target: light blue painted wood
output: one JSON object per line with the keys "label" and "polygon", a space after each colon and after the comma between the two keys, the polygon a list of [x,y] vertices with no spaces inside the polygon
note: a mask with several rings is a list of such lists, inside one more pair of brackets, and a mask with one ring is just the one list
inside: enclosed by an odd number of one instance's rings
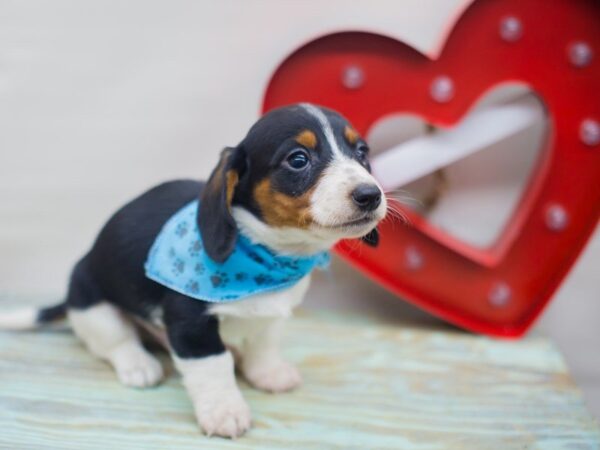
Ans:
{"label": "light blue painted wood", "polygon": [[517,342],[497,341],[456,331],[393,326],[360,318],[321,313],[305,313],[291,320],[286,347],[287,356],[300,367],[306,382],[296,393],[271,395],[255,391],[240,381],[253,412],[254,424],[250,433],[236,441],[201,436],[193,419],[192,408],[171,366],[167,381],[158,388],[142,391],[122,387],[105,364],[94,359],[67,330],[47,330],[36,333],[0,333],[0,449],[198,449],[255,448],[330,449],[600,449],[600,429],[585,407],[558,350],[545,338],[533,336]]}

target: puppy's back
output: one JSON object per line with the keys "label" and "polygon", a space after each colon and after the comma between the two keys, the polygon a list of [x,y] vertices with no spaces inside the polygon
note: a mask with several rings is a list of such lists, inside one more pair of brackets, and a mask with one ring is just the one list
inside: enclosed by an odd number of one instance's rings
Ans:
{"label": "puppy's back", "polygon": [[108,221],[100,232],[91,250],[79,263],[75,269],[90,277],[90,281],[101,294],[103,298],[135,314],[143,315],[159,303],[165,288],[145,277],[144,266],[149,250],[162,227],[171,216],[185,205],[198,197],[205,183],[192,180],[176,180],[163,183],[147,191],[120,208]]}

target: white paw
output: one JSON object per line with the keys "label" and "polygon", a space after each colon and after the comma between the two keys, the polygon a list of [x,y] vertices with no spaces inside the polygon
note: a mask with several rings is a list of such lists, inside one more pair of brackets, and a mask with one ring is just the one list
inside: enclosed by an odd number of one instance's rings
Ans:
{"label": "white paw", "polygon": [[238,391],[216,396],[205,396],[203,400],[197,400],[194,405],[196,413],[197,421],[203,432],[210,436],[214,435],[223,437],[234,438],[238,437],[245,433],[250,427],[251,423],[251,415],[249,407]]}
{"label": "white paw", "polygon": [[259,365],[255,367],[244,367],[244,374],[246,378],[255,388],[274,393],[289,391],[297,387],[302,384],[302,379],[301,375],[296,367],[284,361],[278,361],[274,363],[266,365]]}
{"label": "white paw", "polygon": [[158,360],[144,350],[132,352],[132,351],[122,353],[117,355],[113,361],[117,375],[121,383],[128,387],[141,388],[153,386],[159,383],[163,377],[163,370],[162,366]]}

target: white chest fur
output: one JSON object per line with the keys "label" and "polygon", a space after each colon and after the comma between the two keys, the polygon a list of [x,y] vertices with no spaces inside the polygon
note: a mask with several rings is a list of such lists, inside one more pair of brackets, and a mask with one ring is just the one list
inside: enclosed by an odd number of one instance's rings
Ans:
{"label": "white chest fur", "polygon": [[[220,318],[220,334],[223,341],[233,350],[240,350],[248,340],[256,340],[259,335],[264,334],[265,330],[272,329],[275,323],[279,322],[281,327],[281,319],[291,316],[293,309],[301,303],[310,283],[310,275],[307,275],[294,286],[286,290],[257,295],[244,300],[225,304],[216,304],[210,307],[209,311]],[[263,336],[267,341],[272,339],[268,336]],[[278,336],[272,336],[273,340],[278,340]],[[268,347],[270,343],[266,342],[262,344]]]}

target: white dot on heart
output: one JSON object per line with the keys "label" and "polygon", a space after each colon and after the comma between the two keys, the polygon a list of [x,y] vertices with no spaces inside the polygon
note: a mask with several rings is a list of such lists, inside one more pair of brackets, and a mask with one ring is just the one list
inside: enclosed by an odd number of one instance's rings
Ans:
{"label": "white dot on heart", "polygon": [[422,255],[420,251],[414,246],[408,246],[405,251],[405,263],[406,267],[410,270],[417,270],[421,268],[424,264],[424,260]]}
{"label": "white dot on heart", "polygon": [[593,58],[594,54],[592,48],[585,42],[580,41],[572,43],[568,48],[567,52],[569,60],[573,66],[580,68],[587,67],[591,62]]}
{"label": "white dot on heart", "polygon": [[432,81],[430,88],[430,95],[436,102],[441,103],[445,103],[451,100],[454,96],[454,82],[450,77],[446,76],[439,76]]}
{"label": "white dot on heart", "polygon": [[499,33],[502,39],[507,42],[515,42],[519,40],[522,36],[523,32],[523,27],[521,21],[517,17],[511,16],[503,18],[500,22],[499,29]]}
{"label": "white dot on heart", "polygon": [[512,296],[512,292],[510,287],[504,282],[497,282],[491,289],[488,296],[488,299],[491,305],[495,307],[501,307],[506,306],[509,302]]}
{"label": "white dot on heart", "polygon": [[365,75],[364,71],[360,66],[356,65],[349,65],[343,69],[341,77],[342,85],[348,89],[354,90],[359,88],[363,86],[365,81]]}
{"label": "white dot on heart", "polygon": [[593,119],[589,118],[585,119],[581,122],[579,133],[581,141],[588,146],[597,146],[600,142],[600,123]]}
{"label": "white dot on heart", "polygon": [[569,222],[569,216],[567,212],[564,207],[558,204],[553,204],[548,207],[546,211],[546,215],[545,220],[548,228],[553,231],[560,231],[564,230],[567,226]]}

